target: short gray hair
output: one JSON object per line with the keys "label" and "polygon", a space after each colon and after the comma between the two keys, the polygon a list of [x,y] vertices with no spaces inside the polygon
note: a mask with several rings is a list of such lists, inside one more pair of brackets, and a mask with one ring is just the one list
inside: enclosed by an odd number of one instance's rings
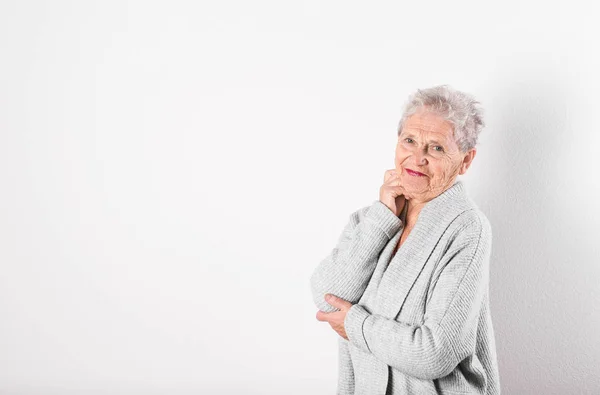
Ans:
{"label": "short gray hair", "polygon": [[482,118],[483,111],[478,101],[471,95],[454,89],[446,85],[440,85],[431,88],[418,90],[410,96],[405,106],[404,112],[398,126],[398,135],[400,135],[402,128],[408,117],[414,114],[421,109],[437,114],[443,117],[454,126],[454,138],[462,153],[465,153],[476,145],[479,134],[485,125]]}

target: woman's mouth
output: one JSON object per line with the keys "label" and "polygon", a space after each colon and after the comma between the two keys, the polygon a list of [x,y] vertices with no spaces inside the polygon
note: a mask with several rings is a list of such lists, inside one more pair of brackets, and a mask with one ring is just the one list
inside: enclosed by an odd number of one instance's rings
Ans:
{"label": "woman's mouth", "polygon": [[406,171],[409,175],[417,177],[425,177],[426,175],[422,173],[418,172],[408,169],[405,168]]}

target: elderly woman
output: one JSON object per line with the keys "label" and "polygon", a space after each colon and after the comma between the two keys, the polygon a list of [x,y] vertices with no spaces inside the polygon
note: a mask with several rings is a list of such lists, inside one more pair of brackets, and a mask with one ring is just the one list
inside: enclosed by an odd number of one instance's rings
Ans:
{"label": "elderly woman", "polygon": [[475,157],[477,138],[484,124],[478,102],[468,95],[444,85],[419,91],[410,97],[399,125],[394,168],[386,171],[377,201],[352,213],[335,247],[315,269],[310,279],[314,302],[319,310],[315,318],[327,322],[339,335],[339,365],[338,394],[371,395],[406,394],[500,394],[500,387],[494,334],[489,305],[489,271],[492,234],[488,219],[468,196],[465,186],[457,177],[465,173]]}

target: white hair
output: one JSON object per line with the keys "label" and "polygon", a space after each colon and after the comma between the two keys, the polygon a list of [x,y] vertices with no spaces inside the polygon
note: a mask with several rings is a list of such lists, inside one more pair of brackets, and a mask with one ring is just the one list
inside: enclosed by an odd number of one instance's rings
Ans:
{"label": "white hair", "polygon": [[454,129],[454,138],[461,152],[465,153],[476,145],[479,134],[485,125],[482,118],[483,111],[479,105],[481,104],[471,95],[454,89],[446,85],[442,85],[424,89],[419,89],[409,97],[408,101],[405,106],[404,112],[398,126],[398,135],[400,135],[402,128],[408,117],[414,114],[421,109],[434,113],[443,117],[453,125]]}

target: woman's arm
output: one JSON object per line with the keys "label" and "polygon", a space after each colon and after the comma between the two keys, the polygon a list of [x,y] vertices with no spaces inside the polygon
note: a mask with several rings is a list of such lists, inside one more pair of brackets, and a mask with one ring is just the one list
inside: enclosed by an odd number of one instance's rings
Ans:
{"label": "woman's arm", "polygon": [[475,352],[477,327],[482,300],[488,288],[489,274],[489,260],[491,249],[491,228],[486,218],[478,214],[472,222],[461,229],[440,262],[443,268],[431,294],[422,325],[410,325],[375,314],[370,314],[361,306],[357,304],[353,305],[346,315],[344,325],[349,341],[364,351],[371,353],[378,359],[410,376],[425,379],[436,379],[448,374],[466,357]]}
{"label": "woman's arm", "polygon": [[314,302],[318,309],[325,312],[338,311],[324,300],[325,293],[331,293],[353,303],[358,302],[366,288],[375,268],[379,256],[383,248],[389,241],[402,227],[402,222],[388,207],[377,199],[371,205],[358,210],[350,215],[350,219],[339,238],[336,247],[321,261],[312,274],[310,280],[311,290]]}

